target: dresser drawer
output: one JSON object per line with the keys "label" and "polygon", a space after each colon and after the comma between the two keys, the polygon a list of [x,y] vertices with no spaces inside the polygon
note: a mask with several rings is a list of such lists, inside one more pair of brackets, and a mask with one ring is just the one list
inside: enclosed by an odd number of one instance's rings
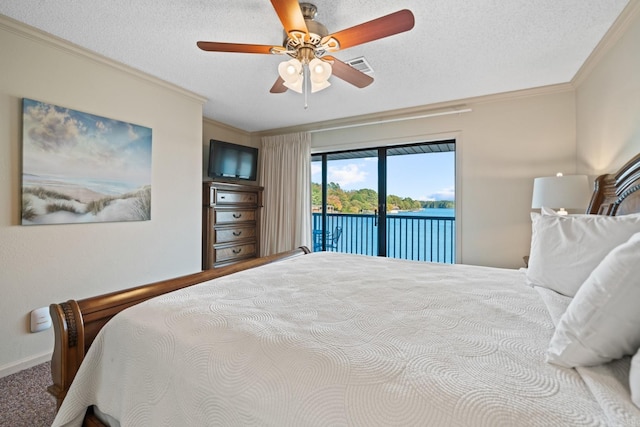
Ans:
{"label": "dresser drawer", "polygon": [[251,243],[247,244],[238,245],[222,248],[214,248],[214,263],[218,264],[218,263],[256,256],[256,243]]}
{"label": "dresser drawer", "polygon": [[236,205],[241,204],[253,205],[257,205],[258,201],[258,194],[251,192],[239,192],[231,191],[217,190],[215,196],[215,202],[217,205],[226,204],[232,204]]}
{"label": "dresser drawer", "polygon": [[255,226],[250,226],[246,227],[240,227],[213,229],[214,237],[214,243],[219,243],[234,242],[236,241],[254,238],[256,235],[256,230]]}
{"label": "dresser drawer", "polygon": [[238,223],[255,221],[256,217],[256,213],[255,210],[245,209],[238,209],[220,210],[216,209],[214,213],[215,217],[214,221],[216,224],[231,223]]}
{"label": "dresser drawer", "polygon": [[260,225],[263,187],[229,182],[208,181],[203,183],[203,197],[202,204],[203,208],[202,223],[203,236],[202,243],[202,261],[204,270],[226,266],[260,256]]}

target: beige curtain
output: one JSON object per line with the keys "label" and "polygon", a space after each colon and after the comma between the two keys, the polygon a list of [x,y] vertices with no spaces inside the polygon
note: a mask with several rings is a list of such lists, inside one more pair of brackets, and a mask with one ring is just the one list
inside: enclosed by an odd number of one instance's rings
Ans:
{"label": "beige curtain", "polygon": [[311,147],[311,137],[309,133],[298,133],[269,137],[263,137],[260,161],[260,184],[264,186],[263,201],[264,205],[261,217],[261,256],[287,251],[303,245],[311,248],[311,169],[310,165]]}

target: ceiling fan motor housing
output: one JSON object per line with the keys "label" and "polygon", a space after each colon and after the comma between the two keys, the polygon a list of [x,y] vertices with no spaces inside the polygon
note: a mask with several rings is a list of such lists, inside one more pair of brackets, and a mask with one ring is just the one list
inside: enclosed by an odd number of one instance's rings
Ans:
{"label": "ceiling fan motor housing", "polygon": [[321,23],[314,19],[317,13],[317,8],[314,4],[302,2],[300,6],[307,28],[309,35],[309,40],[305,41],[306,34],[303,32],[292,31],[289,35],[285,32],[285,39],[283,45],[287,50],[297,52],[292,56],[303,62],[307,62],[315,57],[320,58],[326,53],[326,49],[322,45],[322,41],[329,33],[326,27]]}
{"label": "ceiling fan motor housing", "polygon": [[317,8],[314,4],[306,2],[301,2],[299,6],[300,6],[301,11],[305,20],[314,20],[317,13]]}

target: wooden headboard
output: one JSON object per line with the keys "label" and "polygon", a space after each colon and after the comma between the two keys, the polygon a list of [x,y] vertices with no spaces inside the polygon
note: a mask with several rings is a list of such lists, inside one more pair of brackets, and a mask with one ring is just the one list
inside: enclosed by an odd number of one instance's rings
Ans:
{"label": "wooden headboard", "polygon": [[594,192],[586,213],[612,216],[636,213],[640,213],[640,178],[640,154],[632,159],[626,164],[616,173],[602,175],[596,178]]}

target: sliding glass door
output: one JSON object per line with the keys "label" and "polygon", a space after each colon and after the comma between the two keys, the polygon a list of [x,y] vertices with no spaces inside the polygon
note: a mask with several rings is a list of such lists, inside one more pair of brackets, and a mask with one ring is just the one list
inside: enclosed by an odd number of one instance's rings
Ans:
{"label": "sliding glass door", "polygon": [[312,166],[313,179],[312,179],[314,251],[325,250],[371,255],[378,255],[378,216],[379,209],[377,165],[377,154],[375,150],[364,152],[335,153],[314,156]]}
{"label": "sliding glass door", "polygon": [[404,259],[455,263],[455,145],[452,141],[441,146],[431,146],[432,152],[416,152],[392,155],[387,157],[386,175],[388,192],[387,198],[386,237],[386,256]]}
{"label": "sliding glass door", "polygon": [[455,256],[455,140],[437,142],[318,154],[312,157],[312,179],[314,250],[325,250],[408,259],[454,263]]}

